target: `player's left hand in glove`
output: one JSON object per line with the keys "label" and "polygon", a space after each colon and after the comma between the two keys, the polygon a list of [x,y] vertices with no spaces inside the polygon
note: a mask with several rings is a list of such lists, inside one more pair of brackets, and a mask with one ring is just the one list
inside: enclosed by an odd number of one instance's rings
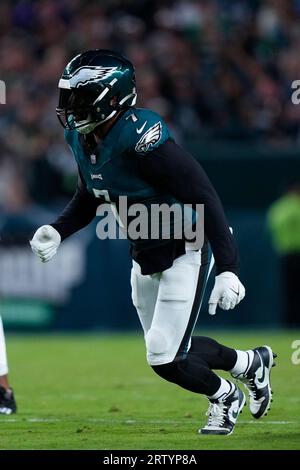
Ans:
{"label": "player's left hand in glove", "polygon": [[57,230],[52,227],[53,226],[47,225],[43,225],[36,231],[30,243],[33,252],[40,258],[42,262],[48,262],[56,253],[59,246],[61,242],[61,237]]}
{"label": "player's left hand in glove", "polygon": [[217,305],[224,310],[234,309],[238,303],[244,298],[245,294],[245,289],[243,285],[240,281],[238,277],[233,273],[228,271],[229,272],[224,272],[216,276],[215,280],[215,284],[209,299],[209,314],[214,315],[216,312]]}

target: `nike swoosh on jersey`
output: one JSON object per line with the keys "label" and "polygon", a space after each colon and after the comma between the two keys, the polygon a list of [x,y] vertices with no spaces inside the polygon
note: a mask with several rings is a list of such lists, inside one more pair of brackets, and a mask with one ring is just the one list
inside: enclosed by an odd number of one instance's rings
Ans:
{"label": "nike swoosh on jersey", "polygon": [[145,121],[145,123],[138,129],[136,129],[136,132],[139,134],[141,134],[143,130],[147,123],[147,121]]}

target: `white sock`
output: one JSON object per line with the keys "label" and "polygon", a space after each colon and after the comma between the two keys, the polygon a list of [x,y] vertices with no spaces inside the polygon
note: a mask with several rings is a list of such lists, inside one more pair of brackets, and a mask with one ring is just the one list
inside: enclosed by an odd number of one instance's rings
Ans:
{"label": "white sock", "polygon": [[208,396],[209,399],[220,399],[224,394],[224,396],[228,394],[232,389],[231,383],[228,381],[220,377],[221,383],[221,384],[219,388],[216,393],[211,396]]}
{"label": "white sock", "polygon": [[0,319],[0,376],[2,376],[8,374],[8,367],[6,349],[5,340],[3,326],[1,316]]}
{"label": "white sock", "polygon": [[230,372],[235,376],[246,373],[253,360],[254,356],[254,352],[251,350],[244,351],[236,350],[237,356],[237,360],[234,367],[233,368]]}

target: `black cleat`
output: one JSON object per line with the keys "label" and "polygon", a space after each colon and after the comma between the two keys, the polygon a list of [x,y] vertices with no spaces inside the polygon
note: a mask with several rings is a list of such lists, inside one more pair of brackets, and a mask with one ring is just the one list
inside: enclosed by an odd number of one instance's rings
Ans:
{"label": "black cleat", "polygon": [[263,416],[266,416],[270,408],[272,400],[272,393],[270,381],[270,373],[272,368],[275,364],[273,360],[278,355],[274,354],[269,346],[262,346],[253,349],[254,355],[252,362],[248,367],[247,371],[243,374],[235,375],[232,374],[233,377],[243,382],[249,393],[249,405],[252,416],[257,419]]}
{"label": "black cleat", "polygon": [[230,382],[231,390],[226,396],[221,399],[215,400],[211,399],[208,411],[207,410],[208,421],[205,427],[204,427],[197,432],[201,434],[218,435],[230,435],[233,431],[238,417],[246,401],[244,393],[235,385]]}
{"label": "black cleat", "polygon": [[9,415],[17,412],[17,405],[14,396],[13,390],[11,389],[6,390],[1,385],[0,388],[0,414]]}

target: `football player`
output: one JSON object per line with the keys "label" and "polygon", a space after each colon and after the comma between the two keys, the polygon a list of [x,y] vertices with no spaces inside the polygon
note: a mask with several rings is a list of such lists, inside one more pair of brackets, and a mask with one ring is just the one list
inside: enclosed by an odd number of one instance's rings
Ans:
{"label": "football player", "polygon": [[76,56],[67,65],[58,84],[60,94],[57,115],[65,130],[65,137],[78,166],[78,185],[73,198],[55,222],[38,228],[30,243],[33,251],[43,262],[48,262],[55,254],[62,241],[91,222],[100,203],[108,202],[118,207],[120,196],[127,196],[129,210],[131,205],[138,203],[149,209],[154,204],[204,204],[206,241],[201,249],[197,249],[184,238],[178,239],[172,233],[169,239],[129,239],[133,263],[131,279],[132,296],[144,333],[148,363],[159,376],[189,391],[206,395],[209,401],[208,422],[199,432],[205,434],[230,434],[245,403],[244,393],[233,381],[221,378],[212,370],[219,369],[230,372],[232,377],[244,383],[248,390],[252,416],[259,418],[267,413],[271,400],[270,372],[273,364],[273,354],[270,346],[261,346],[247,351],[235,350],[207,337],[192,335],[201,304],[209,270],[211,248],[216,264],[215,283],[209,299],[209,313],[214,314],[218,306],[225,310],[233,309],[244,297],[245,289],[238,277],[239,260],[237,246],[228,225],[220,200],[200,164],[188,153],[176,144],[166,124],[160,116],[148,109],[136,108],[136,85],[133,65],[122,55],[106,50],[90,50]]}
{"label": "football player", "polygon": [[2,320],[0,316],[0,414],[9,415],[17,411],[17,407],[13,391],[9,386],[8,377],[8,367],[6,349],[5,339]]}

